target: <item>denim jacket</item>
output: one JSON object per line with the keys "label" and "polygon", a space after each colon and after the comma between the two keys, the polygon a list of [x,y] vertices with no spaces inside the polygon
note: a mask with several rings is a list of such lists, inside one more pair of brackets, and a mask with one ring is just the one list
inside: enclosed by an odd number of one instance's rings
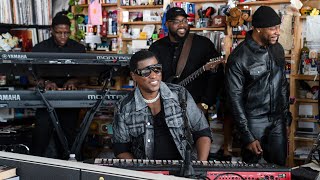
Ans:
{"label": "denim jacket", "polygon": [[[131,143],[131,152],[134,156],[134,158],[143,159],[153,159],[154,147],[154,139],[153,118],[151,111],[147,105],[142,99],[142,95],[138,87],[135,90],[127,95],[116,104],[115,113],[113,124],[113,137],[112,139],[113,143]],[[184,129],[183,110],[180,105],[179,93],[187,94],[186,101],[187,104],[186,113],[191,133],[203,130],[209,127],[205,116],[195,103],[192,97],[189,93],[185,93],[186,89],[178,85],[161,82],[160,87],[160,92],[165,114],[165,120],[177,148],[182,157],[184,157],[187,142],[185,136]]]}

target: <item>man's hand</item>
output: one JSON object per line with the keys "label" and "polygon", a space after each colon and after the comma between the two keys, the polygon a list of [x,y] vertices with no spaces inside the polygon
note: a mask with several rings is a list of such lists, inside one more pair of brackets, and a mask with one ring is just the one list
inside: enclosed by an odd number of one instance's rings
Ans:
{"label": "man's hand", "polygon": [[254,141],[249,144],[248,144],[246,148],[248,149],[257,155],[260,155],[263,151],[260,145],[260,142],[257,140]]}
{"label": "man's hand", "polygon": [[50,81],[46,81],[44,82],[45,88],[45,90],[57,90],[58,89],[58,85],[57,87],[56,83]]}
{"label": "man's hand", "polygon": [[64,85],[63,88],[66,90],[77,90],[77,87],[78,81],[73,79],[68,80]]}

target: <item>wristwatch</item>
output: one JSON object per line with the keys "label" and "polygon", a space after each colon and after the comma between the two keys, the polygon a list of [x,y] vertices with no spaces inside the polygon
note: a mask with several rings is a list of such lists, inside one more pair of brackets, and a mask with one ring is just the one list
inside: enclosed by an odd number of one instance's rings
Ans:
{"label": "wristwatch", "polygon": [[205,103],[201,103],[201,105],[203,108],[203,109],[207,110],[208,109],[208,105]]}

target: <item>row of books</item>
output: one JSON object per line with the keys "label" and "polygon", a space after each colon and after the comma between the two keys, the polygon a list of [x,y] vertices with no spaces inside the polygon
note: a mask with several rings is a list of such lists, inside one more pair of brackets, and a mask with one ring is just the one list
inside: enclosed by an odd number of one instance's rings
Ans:
{"label": "row of books", "polygon": [[52,14],[52,0],[1,0],[0,3],[0,23],[11,24],[36,25],[49,25],[51,24]]}

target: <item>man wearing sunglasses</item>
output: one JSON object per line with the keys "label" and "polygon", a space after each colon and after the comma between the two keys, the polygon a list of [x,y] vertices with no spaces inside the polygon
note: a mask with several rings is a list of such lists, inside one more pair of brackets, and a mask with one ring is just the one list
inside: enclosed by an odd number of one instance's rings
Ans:
{"label": "man wearing sunglasses", "polygon": [[[190,138],[192,146],[196,149],[193,154],[194,159],[203,160],[207,160],[210,148],[211,140],[211,133],[205,116],[195,103],[191,95],[182,86],[162,82],[162,66],[152,52],[148,51],[139,51],[131,57],[130,64],[130,73],[132,78],[137,84],[136,88],[116,104],[113,125],[113,135],[112,140],[114,153],[117,158],[126,159],[133,159],[131,158],[144,159],[177,160],[185,159],[185,155],[187,142],[185,133],[184,114],[184,109],[186,114],[188,126],[193,138]],[[186,103],[186,108],[182,107],[181,101]]]}
{"label": "man wearing sunglasses", "polygon": [[[183,46],[189,34],[190,29],[189,27],[187,18],[188,16],[182,8],[172,7],[166,12],[166,25],[169,31],[167,36],[154,42],[150,47],[149,50],[155,53],[160,62],[163,66],[163,82],[169,82],[171,77],[175,76],[179,58],[181,54]],[[223,85],[223,66],[219,66],[218,71],[215,73],[207,71],[187,85],[186,88],[191,94],[198,106],[206,113],[206,109],[214,104],[219,90]],[[190,51],[186,64],[180,76],[176,81],[170,83],[178,83],[203,66],[212,58],[220,56],[220,52],[217,52],[214,45],[208,38],[194,34]]]}
{"label": "man wearing sunglasses", "polygon": [[[71,24],[69,19],[66,15],[67,12],[58,12],[52,21],[52,25],[51,29],[52,37],[34,46],[31,52],[45,52],[68,53],[85,53],[86,51],[83,45],[73,40],[69,39],[70,33],[70,26]],[[37,109],[35,126],[32,138],[33,146],[32,151],[33,155],[64,159],[69,157],[62,157],[63,153],[55,134],[49,115],[46,109]],[[61,126],[70,146],[72,146],[76,133],[76,123],[78,122],[80,109],[76,108],[58,108],[60,109],[55,109]],[[40,82],[46,90],[76,90],[78,84],[82,83],[80,79],[69,77],[52,77],[41,77]],[[31,82],[35,81],[30,78]]]}

